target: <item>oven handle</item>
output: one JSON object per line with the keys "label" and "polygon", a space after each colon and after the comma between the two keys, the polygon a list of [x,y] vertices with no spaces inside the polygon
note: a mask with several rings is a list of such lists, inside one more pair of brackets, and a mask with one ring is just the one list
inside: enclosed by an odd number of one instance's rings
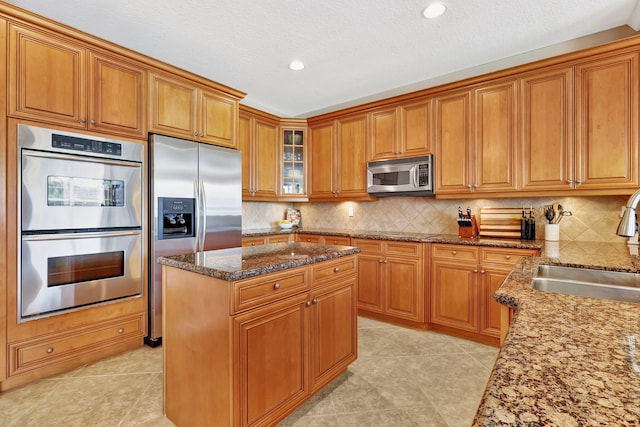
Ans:
{"label": "oven handle", "polygon": [[78,156],[58,153],[48,152],[30,151],[25,150],[23,155],[30,157],[52,158],[56,159],[87,162],[94,163],[100,163],[110,165],[133,167],[141,167],[141,163],[137,162],[94,157],[89,158],[85,158],[82,156]]}
{"label": "oven handle", "polygon": [[28,241],[62,240],[77,239],[97,238],[106,237],[112,237],[135,236],[141,235],[141,230],[132,230],[130,231],[116,231],[94,232],[72,233],[50,234],[45,234],[23,235],[21,240]]}

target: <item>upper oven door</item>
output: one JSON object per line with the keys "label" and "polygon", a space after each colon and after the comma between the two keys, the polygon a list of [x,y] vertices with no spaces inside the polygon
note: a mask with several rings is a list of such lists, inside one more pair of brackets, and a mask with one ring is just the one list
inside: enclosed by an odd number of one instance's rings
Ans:
{"label": "upper oven door", "polygon": [[21,211],[22,231],[41,231],[81,229],[100,229],[122,227],[141,227],[142,219],[142,163],[22,149],[21,158]]}

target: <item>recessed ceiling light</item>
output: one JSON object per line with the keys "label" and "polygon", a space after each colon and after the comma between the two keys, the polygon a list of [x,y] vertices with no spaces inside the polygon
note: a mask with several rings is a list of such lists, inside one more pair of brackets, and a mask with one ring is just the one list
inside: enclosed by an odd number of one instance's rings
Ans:
{"label": "recessed ceiling light", "polygon": [[304,65],[301,61],[295,60],[289,64],[289,68],[292,70],[297,71],[304,69],[305,66]]}
{"label": "recessed ceiling light", "polygon": [[430,19],[438,17],[442,15],[446,10],[446,6],[440,2],[436,2],[431,4],[424,9],[422,14],[426,18]]}

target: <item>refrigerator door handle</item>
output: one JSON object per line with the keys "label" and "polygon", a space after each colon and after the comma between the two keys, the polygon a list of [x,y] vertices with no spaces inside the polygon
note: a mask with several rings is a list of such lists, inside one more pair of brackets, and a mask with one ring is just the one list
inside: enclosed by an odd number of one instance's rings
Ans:
{"label": "refrigerator door handle", "polygon": [[207,215],[206,194],[204,180],[201,180],[200,190],[200,195],[202,207],[202,220],[201,224],[202,226],[200,230],[201,232],[201,238],[199,241],[200,246],[198,251],[203,251],[205,247],[205,242],[207,230]]}
{"label": "refrigerator door handle", "polygon": [[193,248],[194,252],[198,252],[201,247],[199,240],[199,233],[202,225],[201,222],[201,213],[200,194],[198,184],[198,180],[196,179],[193,184],[194,184],[195,204],[195,221],[194,246]]}

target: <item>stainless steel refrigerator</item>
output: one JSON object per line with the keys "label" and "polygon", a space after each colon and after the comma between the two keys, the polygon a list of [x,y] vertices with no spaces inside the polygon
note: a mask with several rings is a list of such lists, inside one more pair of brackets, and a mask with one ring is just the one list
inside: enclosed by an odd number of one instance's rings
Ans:
{"label": "stainless steel refrigerator", "polygon": [[145,342],[151,346],[160,345],[162,334],[162,296],[161,267],[156,261],[158,257],[241,246],[242,181],[241,151],[165,136],[151,134],[149,142],[149,200],[153,205],[149,222],[150,237],[149,260],[149,332]]}

